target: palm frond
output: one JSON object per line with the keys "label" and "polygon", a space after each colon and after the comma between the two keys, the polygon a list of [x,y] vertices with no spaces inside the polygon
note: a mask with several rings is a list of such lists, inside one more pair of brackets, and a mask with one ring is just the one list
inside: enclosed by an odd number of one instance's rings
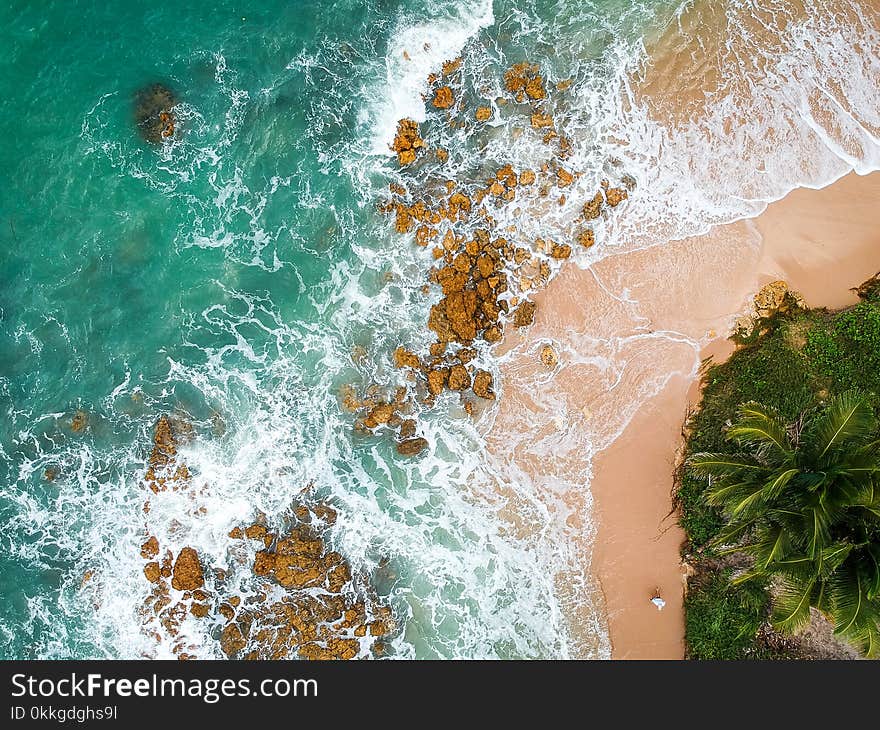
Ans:
{"label": "palm frond", "polygon": [[880,620],[880,602],[868,598],[868,589],[869,577],[865,574],[864,566],[857,562],[849,561],[836,572],[831,580],[831,591],[835,629],[835,633],[859,644],[864,644],[877,631]]}
{"label": "palm frond", "polygon": [[775,410],[755,402],[749,402],[740,406],[738,413],[738,422],[728,430],[727,437],[742,445],[753,445],[769,447],[775,451],[779,456],[786,457],[792,453],[791,443],[786,428],[786,424]]}
{"label": "palm frond", "polygon": [[867,395],[855,390],[850,390],[839,395],[833,399],[823,414],[819,417],[815,427],[816,441],[819,459],[823,458],[833,449],[849,441],[869,438],[876,430],[876,421]]}
{"label": "palm frond", "polygon": [[804,581],[785,581],[774,601],[771,622],[776,629],[788,633],[794,633],[809,621],[810,611],[810,597],[816,581],[811,579]]}
{"label": "palm frond", "polygon": [[833,572],[845,561],[852,551],[854,547],[852,543],[848,542],[838,542],[832,544],[827,547],[822,549],[820,555],[821,569],[824,574],[829,574]]}
{"label": "palm frond", "polygon": [[716,548],[738,541],[755,523],[755,519],[749,520],[735,520],[730,522],[719,531],[712,540],[710,544]]}
{"label": "palm frond", "polygon": [[706,479],[711,477],[721,478],[744,471],[756,473],[762,471],[766,468],[747,455],[701,452],[692,455],[687,459],[686,464],[694,477]]}

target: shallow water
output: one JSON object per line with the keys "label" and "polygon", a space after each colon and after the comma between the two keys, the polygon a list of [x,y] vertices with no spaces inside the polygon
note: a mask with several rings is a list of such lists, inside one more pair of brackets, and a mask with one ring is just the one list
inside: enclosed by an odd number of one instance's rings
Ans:
{"label": "shallow water", "polygon": [[[375,209],[390,180],[415,186],[435,173],[430,165],[400,173],[387,148],[400,117],[422,120],[424,136],[451,154],[442,174],[458,181],[481,180],[504,164],[537,169],[554,154],[513,109],[498,105],[504,68],[523,59],[539,63],[548,85],[572,78],[568,91],[551,94],[551,110],[574,144],[568,167],[583,173],[560,206],[525,199],[520,215],[498,210],[499,227],[515,226],[514,240],[571,236],[574,218],[601,178],[633,177],[638,185],[621,212],[597,226],[597,247],[577,254],[573,264],[699,232],[712,224],[754,214],[796,185],[822,186],[853,168],[863,172],[880,166],[877,6],[761,4],[787,21],[754,27],[749,3],[596,2],[492,1],[263,2],[243,19],[232,2],[176,4],[163,1],[111,9],[100,3],[14,3],[0,11],[7,52],[0,61],[0,169],[7,183],[0,193],[0,497],[0,655],[7,657],[167,657],[169,649],[141,633],[137,608],[147,593],[139,551],[145,524],[169,546],[193,545],[222,565],[229,549],[228,531],[261,511],[273,520],[310,484],[340,510],[333,544],[387,596],[402,627],[388,651],[391,657],[556,657],[609,655],[603,616],[572,540],[571,510],[578,510],[578,530],[589,529],[589,499],[569,503],[519,470],[512,460],[484,455],[484,436],[496,413],[489,407],[473,423],[450,395],[419,417],[430,451],[416,460],[399,457],[386,436],[357,436],[337,397],[341,385],[398,384],[390,356],[397,344],[420,347],[432,296],[421,293],[430,259]],[[197,437],[185,450],[185,460],[206,488],[195,507],[171,501],[144,517],[141,484],[152,428],[164,412],[193,423]],[[491,125],[450,128],[422,99],[427,75],[459,53],[469,109],[487,101],[495,113]],[[178,135],[158,148],[140,140],[132,119],[132,99],[138,87],[162,80],[180,96]],[[651,77],[673,57],[693,74]],[[219,646],[193,628],[203,656],[219,656]],[[572,632],[566,614],[574,604],[587,631]],[[78,408],[88,414],[88,428],[76,433],[69,426]],[[588,450],[601,446],[575,430],[569,437]],[[588,473],[573,488],[588,494]],[[487,350],[479,361],[496,368]]]}

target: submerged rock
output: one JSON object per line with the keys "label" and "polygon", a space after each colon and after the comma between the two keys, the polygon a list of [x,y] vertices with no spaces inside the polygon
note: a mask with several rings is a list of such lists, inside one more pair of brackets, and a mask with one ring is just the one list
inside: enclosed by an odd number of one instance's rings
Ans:
{"label": "submerged rock", "polygon": [[88,424],[88,414],[82,410],[77,410],[72,419],[70,426],[71,430],[76,433],[83,431]]}
{"label": "submerged rock", "polygon": [[397,444],[397,452],[402,455],[407,456],[413,456],[422,452],[428,445],[427,439],[420,437],[403,440]]}
{"label": "submerged rock", "polygon": [[178,101],[174,93],[166,86],[160,83],[155,83],[140,89],[136,92],[134,104],[134,112],[135,120],[142,137],[149,142],[158,143],[174,135],[176,120],[173,110]]}

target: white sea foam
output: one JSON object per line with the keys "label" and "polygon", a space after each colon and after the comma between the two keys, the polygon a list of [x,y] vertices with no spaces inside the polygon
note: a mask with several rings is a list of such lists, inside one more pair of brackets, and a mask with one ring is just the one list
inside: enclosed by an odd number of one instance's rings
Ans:
{"label": "white sea foam", "polygon": [[422,96],[428,92],[428,75],[438,72],[444,62],[457,58],[468,41],[483,29],[494,23],[493,0],[460,0],[456,2],[438,4],[428,16],[410,16],[402,11],[391,37],[385,59],[385,79],[380,88],[370,89],[376,102],[364,110],[364,118],[372,129],[372,154],[391,155],[389,147],[398,121],[407,117],[422,123],[427,115]]}

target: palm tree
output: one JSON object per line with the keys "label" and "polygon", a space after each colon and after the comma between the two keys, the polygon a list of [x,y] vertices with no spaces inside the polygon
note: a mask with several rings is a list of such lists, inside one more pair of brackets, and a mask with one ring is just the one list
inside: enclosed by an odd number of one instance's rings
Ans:
{"label": "palm tree", "polygon": [[811,605],[833,621],[835,633],[853,643],[867,656],[880,656],[880,442],[877,435],[877,422],[867,394],[849,390],[833,399],[826,407],[803,415],[796,423],[787,425],[774,410],[753,402],[740,406],[737,422],[727,431],[727,439],[738,447],[733,453],[697,453],[686,461],[692,475],[709,480],[706,495],[708,503],[721,508],[729,521],[713,541],[728,552],[744,551],[754,559],[751,567],[737,582],[758,578],[775,578],[780,586],[773,599],[771,622],[777,630],[793,633],[808,623]]}

